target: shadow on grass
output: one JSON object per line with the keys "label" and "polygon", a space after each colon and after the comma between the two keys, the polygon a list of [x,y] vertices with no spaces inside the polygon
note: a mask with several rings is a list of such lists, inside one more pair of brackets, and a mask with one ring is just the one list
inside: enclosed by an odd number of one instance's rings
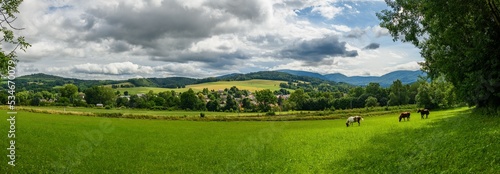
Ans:
{"label": "shadow on grass", "polygon": [[329,170],[344,173],[497,173],[500,169],[500,126],[500,117],[489,117],[470,113],[466,111],[452,112],[456,116],[444,118],[438,118],[420,128],[393,129],[399,131],[390,133],[378,135],[371,139],[368,145],[357,149],[353,149],[351,154],[340,160],[333,162],[332,166],[345,166],[342,168],[331,168]]}

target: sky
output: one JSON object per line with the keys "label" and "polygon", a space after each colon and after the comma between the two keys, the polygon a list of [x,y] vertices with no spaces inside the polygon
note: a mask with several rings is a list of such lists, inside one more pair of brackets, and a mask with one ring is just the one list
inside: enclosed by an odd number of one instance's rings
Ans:
{"label": "sky", "polygon": [[98,0],[24,0],[20,7],[18,17],[14,25],[22,29],[15,34],[23,35],[31,45],[25,52],[18,50],[18,75],[42,73],[81,79],[122,79],[146,77],[185,77],[198,78],[213,77],[233,73],[244,73],[285,69],[310,71],[322,74],[341,73],[350,76],[378,76],[397,70],[417,70],[421,67],[416,63],[423,61],[418,49],[408,43],[394,42],[386,29],[380,27],[376,13],[388,7],[384,1],[376,0],[223,0]]}

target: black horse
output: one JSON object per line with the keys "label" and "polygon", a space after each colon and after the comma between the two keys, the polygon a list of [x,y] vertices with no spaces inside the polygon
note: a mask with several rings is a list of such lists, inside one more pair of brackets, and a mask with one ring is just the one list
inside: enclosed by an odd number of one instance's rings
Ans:
{"label": "black horse", "polygon": [[417,112],[421,114],[421,119],[424,119],[424,115],[425,115],[427,119],[428,117],[428,116],[430,113],[428,109],[418,109],[418,111]]}

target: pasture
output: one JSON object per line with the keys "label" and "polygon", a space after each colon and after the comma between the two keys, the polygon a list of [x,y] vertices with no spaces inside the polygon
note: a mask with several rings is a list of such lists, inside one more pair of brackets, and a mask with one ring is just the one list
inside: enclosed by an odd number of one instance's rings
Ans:
{"label": "pasture", "polygon": [[[147,93],[151,90],[155,93],[163,92],[164,91],[168,91],[185,92],[190,88],[194,90],[195,92],[204,90],[202,88],[207,88],[210,90],[224,90],[225,88],[229,89],[233,86],[236,86],[240,90],[248,90],[251,92],[258,90],[269,89],[272,91],[280,89],[279,83],[287,83],[284,81],[262,80],[259,80],[253,79],[255,80],[237,81],[224,81],[210,82],[199,84],[188,85],[184,88],[170,88],[148,87],[144,87],[122,88],[116,88],[121,92],[128,91],[130,94]],[[288,91],[293,92],[293,89]]]}
{"label": "pasture", "polygon": [[[16,121],[16,167],[7,166],[7,149],[0,153],[0,165],[2,173],[168,173],[443,173],[494,173],[500,170],[500,138],[500,117],[488,117],[472,114],[466,107],[452,110],[431,112],[428,119],[420,119],[420,115],[413,111],[410,121],[397,122],[399,114],[382,115],[365,117],[360,126],[356,125],[346,128],[345,119],[312,121],[232,122],[176,121],[109,118],[33,113],[19,111]],[[2,114],[0,128],[6,134],[0,139],[3,147],[8,147],[6,114]]]}

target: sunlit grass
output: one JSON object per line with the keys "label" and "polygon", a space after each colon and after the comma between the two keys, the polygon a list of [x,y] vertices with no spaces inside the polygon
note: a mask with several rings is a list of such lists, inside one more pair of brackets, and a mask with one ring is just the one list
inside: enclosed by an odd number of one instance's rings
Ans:
{"label": "sunlit grass", "polygon": [[[360,126],[345,127],[345,120],[258,122],[207,122],[144,120],[87,117],[19,112],[16,124],[16,167],[2,166],[2,171],[9,173],[52,173],[56,172],[79,173],[312,173],[491,173],[499,172],[500,149],[500,117],[488,117],[471,114],[467,108],[451,110],[431,112],[430,118],[423,120],[416,116],[405,122],[398,122],[397,115],[393,114],[365,117]],[[7,137],[3,136],[1,144],[7,147]],[[7,124],[0,124],[0,130],[8,130]],[[0,155],[0,161],[8,162],[6,155]]]}
{"label": "sunlit grass", "polygon": [[[151,89],[155,93],[163,92],[165,91],[169,91],[184,92],[191,88],[196,92],[201,91],[205,88],[216,91],[220,90],[229,89],[233,86],[236,86],[240,90],[248,90],[254,92],[258,90],[269,89],[273,91],[281,89],[279,85],[281,83],[286,83],[285,81],[263,80],[252,79],[254,80],[238,81],[221,81],[204,83],[200,84],[186,85],[185,88],[169,88],[147,87],[120,88],[115,89],[122,93],[128,91],[130,95],[142,93],[148,93]],[[292,92],[295,90],[290,90],[288,91]]]}

